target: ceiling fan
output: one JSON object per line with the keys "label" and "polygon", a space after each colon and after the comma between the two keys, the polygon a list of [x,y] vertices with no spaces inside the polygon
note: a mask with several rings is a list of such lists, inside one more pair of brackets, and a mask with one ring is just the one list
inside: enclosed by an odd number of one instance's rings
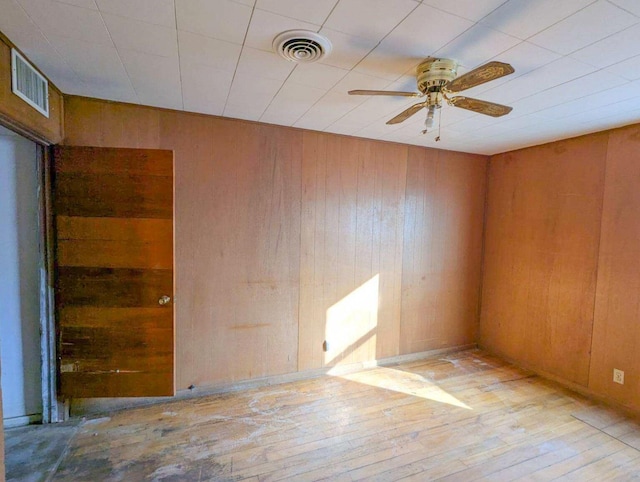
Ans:
{"label": "ceiling fan", "polygon": [[461,96],[450,97],[451,95],[516,72],[510,64],[494,61],[485,64],[457,78],[457,62],[450,59],[428,57],[420,63],[416,69],[417,85],[419,92],[387,91],[377,90],[352,90],[347,93],[351,95],[372,95],[418,97],[426,97],[425,100],[413,105],[385,123],[389,125],[403,122],[423,108],[428,108],[427,117],[425,123],[425,132],[433,126],[435,111],[441,107],[444,100],[450,105],[494,117],[499,117],[511,113],[512,107],[472,98]]}

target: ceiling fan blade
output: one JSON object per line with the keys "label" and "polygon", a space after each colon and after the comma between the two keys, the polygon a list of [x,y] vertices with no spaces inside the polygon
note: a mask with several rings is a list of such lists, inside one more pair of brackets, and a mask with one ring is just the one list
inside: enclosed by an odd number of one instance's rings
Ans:
{"label": "ceiling fan blade", "polygon": [[492,61],[477,68],[449,82],[444,88],[449,92],[459,92],[513,73],[515,72],[514,68],[509,64],[495,61]]}
{"label": "ceiling fan blade", "polygon": [[404,121],[416,113],[420,110],[425,107],[425,103],[417,103],[408,108],[385,123],[389,125],[400,123]]}
{"label": "ceiling fan blade", "polygon": [[452,105],[475,112],[495,117],[500,117],[511,112],[513,108],[511,107],[486,101],[462,96],[451,98],[447,101]]}
{"label": "ceiling fan blade", "polygon": [[347,93],[350,95],[367,95],[390,96],[418,97],[423,97],[423,94],[414,92],[394,91],[372,90],[352,90]]}

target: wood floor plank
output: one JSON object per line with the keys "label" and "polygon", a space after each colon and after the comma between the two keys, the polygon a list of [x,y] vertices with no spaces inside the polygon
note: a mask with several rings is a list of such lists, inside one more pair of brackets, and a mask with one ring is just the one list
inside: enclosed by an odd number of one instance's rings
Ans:
{"label": "wood floor plank", "polygon": [[[627,480],[638,473],[640,452],[614,436],[633,441],[640,436],[635,420],[475,349],[462,352],[339,376],[331,376],[161,404],[113,413],[81,423],[52,480],[249,480],[342,481],[439,480],[458,481],[487,480]],[[580,419],[573,414],[584,414],[595,426]]]}

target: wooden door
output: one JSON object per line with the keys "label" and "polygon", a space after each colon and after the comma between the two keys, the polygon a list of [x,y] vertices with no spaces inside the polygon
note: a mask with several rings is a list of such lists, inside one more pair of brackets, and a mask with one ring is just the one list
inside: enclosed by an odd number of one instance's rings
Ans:
{"label": "wooden door", "polygon": [[56,229],[56,308],[58,328],[60,393],[66,397],[118,397],[175,395],[174,359],[173,256],[173,151],[124,149],[58,146],[54,148],[53,210]]}

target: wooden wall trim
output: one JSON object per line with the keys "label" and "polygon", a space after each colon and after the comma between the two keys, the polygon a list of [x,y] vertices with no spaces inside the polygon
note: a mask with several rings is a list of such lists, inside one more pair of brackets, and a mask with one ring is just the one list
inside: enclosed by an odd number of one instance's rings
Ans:
{"label": "wooden wall trim", "polygon": [[[63,138],[64,103],[62,94],[49,79],[49,119],[44,116],[14,94],[11,87],[11,48],[16,48],[7,37],[0,32],[0,123],[10,129],[39,144],[48,145],[59,143]],[[35,64],[29,60],[27,56],[20,52],[24,56],[37,68]]]}

